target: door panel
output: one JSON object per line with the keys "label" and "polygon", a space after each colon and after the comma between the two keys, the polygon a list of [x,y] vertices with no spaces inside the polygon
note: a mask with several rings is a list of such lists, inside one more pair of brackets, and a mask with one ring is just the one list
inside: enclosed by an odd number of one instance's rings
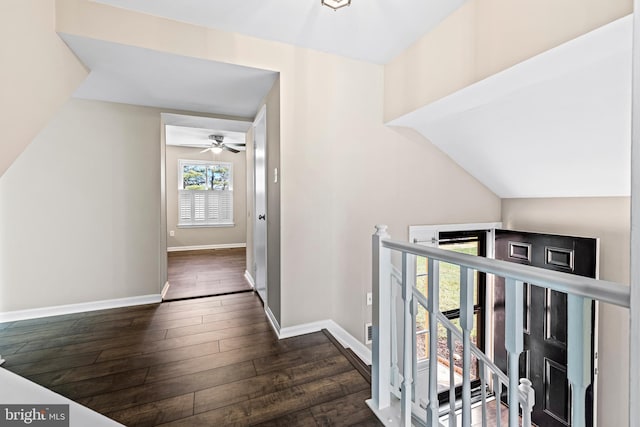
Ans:
{"label": "door panel", "polygon": [[[531,420],[540,427],[569,426],[570,402],[570,393],[566,375],[567,351],[567,296],[563,293],[549,290],[527,283],[524,288],[524,352],[520,359],[520,376],[530,378],[536,393],[536,400]],[[519,232],[505,230],[496,230],[495,255],[496,259],[595,278],[596,274],[597,240],[593,239]],[[507,355],[504,346],[504,279],[496,277],[495,283],[494,310],[494,357],[497,365],[507,373]],[[591,390],[587,394],[587,426],[593,425]],[[591,327],[593,335],[595,321],[593,317]],[[592,360],[594,354],[592,345]]]}
{"label": "door panel", "polygon": [[254,124],[254,165],[255,169],[254,180],[254,242],[255,278],[256,290],[263,302],[267,305],[267,229],[266,170],[266,109],[264,106],[258,115]]}

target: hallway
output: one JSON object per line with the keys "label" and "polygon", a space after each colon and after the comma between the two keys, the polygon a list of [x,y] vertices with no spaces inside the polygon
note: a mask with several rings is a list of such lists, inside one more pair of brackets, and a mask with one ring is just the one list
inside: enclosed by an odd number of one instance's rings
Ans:
{"label": "hallway", "polygon": [[74,314],[0,324],[0,347],[6,362],[3,367],[128,426],[181,425],[187,426],[268,425],[304,426],[315,425],[380,425],[364,402],[370,395],[370,385],[326,332],[320,332],[279,340],[270,327],[260,301],[253,292],[214,297]]}
{"label": "hallway", "polygon": [[168,252],[168,281],[170,285],[168,290],[164,297],[164,301],[178,300],[189,298],[226,294],[253,290],[244,276],[246,265],[246,248],[233,248],[231,249],[201,250],[196,251]]}

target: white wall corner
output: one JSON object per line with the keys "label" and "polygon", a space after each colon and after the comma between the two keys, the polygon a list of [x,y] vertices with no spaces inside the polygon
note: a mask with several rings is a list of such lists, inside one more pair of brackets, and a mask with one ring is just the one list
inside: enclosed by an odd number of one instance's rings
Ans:
{"label": "white wall corner", "polygon": [[343,328],[331,319],[308,323],[280,329],[279,338],[281,339],[316,332],[326,328],[336,339],[343,347],[351,349],[366,365],[371,365],[371,351],[367,346],[350,334]]}
{"label": "white wall corner", "polygon": [[250,285],[251,287],[255,289],[255,281],[251,274],[250,274],[248,270],[245,270],[244,275],[245,278]]}
{"label": "white wall corner", "polygon": [[168,247],[166,252],[194,251],[193,250],[227,249],[234,248],[246,248],[246,243],[231,243],[227,244],[220,244],[204,245],[188,246]]}
{"label": "white wall corner", "polygon": [[152,304],[160,303],[163,300],[161,294],[146,295],[116,299],[105,300],[74,304],[46,307],[31,309],[13,311],[0,313],[0,323],[53,316],[63,315],[76,313],[139,305]]}

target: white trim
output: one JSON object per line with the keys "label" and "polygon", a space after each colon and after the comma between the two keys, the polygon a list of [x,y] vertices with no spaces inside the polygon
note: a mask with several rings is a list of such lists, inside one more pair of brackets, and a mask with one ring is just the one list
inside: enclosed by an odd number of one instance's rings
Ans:
{"label": "white trim", "polygon": [[223,244],[201,245],[188,246],[168,247],[167,252],[191,251],[196,250],[224,249],[231,248],[245,248],[247,243],[231,243],[227,244]]}
{"label": "white trim", "polygon": [[280,340],[284,337],[281,336],[281,330],[282,330],[277,320],[272,312],[269,307],[265,307],[265,312],[270,323],[274,331]]}
{"label": "white trim", "polygon": [[255,289],[255,281],[254,279],[248,271],[249,270],[245,270],[244,275],[244,276],[247,281],[251,286],[251,287]]}
{"label": "white trim", "polygon": [[282,339],[319,331],[326,328],[336,339],[342,345],[346,348],[350,348],[366,365],[371,365],[371,350],[364,344],[350,334],[333,320],[329,319],[283,328],[281,328],[278,335],[280,339]]}
{"label": "white trim", "polygon": [[123,307],[150,304],[160,303],[162,300],[161,294],[146,295],[116,299],[104,300],[83,303],[55,306],[6,312],[0,314],[0,323],[30,319],[53,316],[84,312]]}
{"label": "white trim", "polygon": [[[422,225],[417,225],[409,226],[409,242],[414,243],[429,241],[439,232],[456,231],[490,230],[502,228],[502,222],[489,222],[487,223],[472,223],[450,224]],[[418,242],[414,241],[417,239]]]}
{"label": "white trim", "polygon": [[161,299],[162,297],[163,301],[170,287],[170,283],[167,281],[164,286],[161,293]]}

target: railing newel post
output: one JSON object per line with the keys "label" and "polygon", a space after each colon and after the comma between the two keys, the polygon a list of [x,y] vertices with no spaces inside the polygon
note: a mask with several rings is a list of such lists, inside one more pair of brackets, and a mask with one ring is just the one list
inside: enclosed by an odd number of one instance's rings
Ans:
{"label": "railing newel post", "polygon": [[372,326],[373,330],[372,355],[372,402],[378,410],[390,407],[390,373],[391,369],[390,344],[390,332],[391,318],[390,314],[391,262],[391,251],[383,246],[383,240],[389,238],[386,225],[376,225],[376,233],[372,236],[373,273],[372,277],[373,281],[372,288],[374,297],[372,303]]}

